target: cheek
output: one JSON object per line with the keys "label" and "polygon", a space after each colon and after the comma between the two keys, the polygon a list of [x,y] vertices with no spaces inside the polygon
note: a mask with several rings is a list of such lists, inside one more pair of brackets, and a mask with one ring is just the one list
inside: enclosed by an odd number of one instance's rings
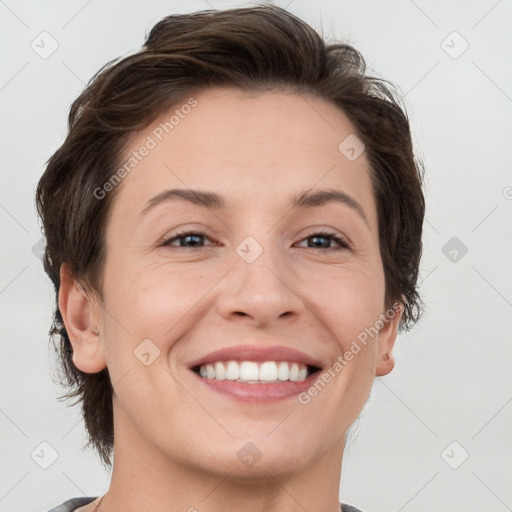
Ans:
{"label": "cheek", "polygon": [[218,280],[218,275],[222,276],[224,272],[213,269],[210,264],[209,270],[199,271],[202,263],[178,265],[160,264],[145,268],[133,268],[122,277],[120,270],[109,283],[112,309],[125,328],[121,330],[116,329],[122,337],[127,337],[127,332],[135,345],[142,340],[148,338],[159,347],[162,352],[166,350],[205,314],[202,301]]}
{"label": "cheek", "polygon": [[308,297],[315,304],[315,312],[321,312],[326,323],[336,334],[337,339],[345,346],[363,330],[375,324],[382,310],[384,299],[384,278],[378,265],[372,267],[352,266],[348,265],[342,268],[334,269],[332,267],[316,271],[314,279],[314,285],[309,286]]}

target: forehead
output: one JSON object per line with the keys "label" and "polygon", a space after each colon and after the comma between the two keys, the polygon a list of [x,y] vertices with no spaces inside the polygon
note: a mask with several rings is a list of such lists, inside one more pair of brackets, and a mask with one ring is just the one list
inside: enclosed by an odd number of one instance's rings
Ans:
{"label": "forehead", "polygon": [[124,155],[124,162],[134,158],[134,152],[139,153],[138,159],[122,181],[115,207],[124,215],[143,210],[147,201],[162,190],[176,188],[216,191],[225,197],[229,208],[280,208],[297,192],[317,188],[333,188],[344,191],[362,204],[370,222],[376,222],[367,161],[364,151],[357,159],[349,159],[343,151],[345,141],[355,137],[354,129],[347,116],[334,105],[321,98],[277,91],[249,93],[230,88],[216,87],[192,94],[161,116],[147,128],[132,137]]}

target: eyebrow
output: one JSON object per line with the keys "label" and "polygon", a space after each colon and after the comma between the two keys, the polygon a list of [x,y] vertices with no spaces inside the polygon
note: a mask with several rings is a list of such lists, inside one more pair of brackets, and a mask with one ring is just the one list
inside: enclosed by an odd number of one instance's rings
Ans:
{"label": "eyebrow", "polygon": [[[169,189],[161,192],[149,200],[142,211],[140,215],[146,215],[148,211],[162,203],[175,200],[182,200],[203,207],[210,209],[217,210],[226,209],[226,204],[224,198],[216,193],[212,192],[188,189]],[[326,189],[324,190],[311,190],[300,192],[290,198],[290,206],[293,208],[312,208],[322,206],[330,202],[339,202],[349,207],[359,215],[370,228],[370,225],[367,217],[361,205],[353,198],[344,192],[333,189]]]}

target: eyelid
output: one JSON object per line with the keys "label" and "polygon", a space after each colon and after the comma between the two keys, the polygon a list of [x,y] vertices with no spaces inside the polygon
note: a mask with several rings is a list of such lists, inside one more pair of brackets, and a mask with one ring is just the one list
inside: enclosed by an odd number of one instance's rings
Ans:
{"label": "eyelid", "polygon": [[[308,238],[315,236],[322,236],[330,238],[337,242],[340,246],[339,249],[352,249],[352,243],[350,239],[345,235],[337,231],[332,229],[322,228],[312,228],[312,230],[301,236],[299,242],[302,242]],[[333,248],[323,249],[319,248],[317,249],[324,252],[329,251],[337,249],[334,247]],[[309,248],[314,250],[317,248]],[[339,238],[339,241],[335,240]]]}
{"label": "eyelid", "polygon": [[192,247],[188,248],[184,247],[183,249],[187,249],[191,250],[196,249],[201,249],[206,247],[210,247],[216,245],[215,240],[204,231],[200,230],[190,229],[185,229],[187,230],[180,231],[164,237],[158,245],[159,246],[166,246],[180,248],[180,246],[173,246],[169,243],[173,241],[180,238],[193,235],[202,236],[207,239],[215,243],[202,247]]}
{"label": "eyelid", "polygon": [[194,222],[192,225],[187,225],[184,227],[177,227],[164,235],[158,241],[157,245],[161,245],[166,243],[175,238],[191,234],[203,235],[204,237],[209,239],[212,241],[217,241],[221,236],[216,230],[205,226],[201,224],[194,226]]}
{"label": "eyelid", "polygon": [[[204,231],[200,229],[194,229],[188,228],[172,234],[167,237],[164,237],[159,246],[180,248],[190,250],[198,250],[217,245],[216,241]],[[303,247],[303,248],[315,250],[322,252],[330,252],[338,250],[345,250],[352,249],[352,242],[347,236],[335,230],[323,228],[311,228],[308,232],[302,235],[296,243],[300,243],[316,235],[316,236],[329,238],[337,243],[339,247],[321,248],[309,247],[311,248]],[[215,243],[198,247],[184,247],[171,245],[171,242],[183,237],[194,235],[201,236]]]}

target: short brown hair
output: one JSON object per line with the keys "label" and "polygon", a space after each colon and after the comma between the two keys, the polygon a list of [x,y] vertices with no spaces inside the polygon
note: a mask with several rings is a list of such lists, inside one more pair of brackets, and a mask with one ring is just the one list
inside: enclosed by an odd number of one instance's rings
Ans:
{"label": "short brown hair", "polygon": [[107,467],[111,467],[114,435],[113,429],[112,388],[108,368],[91,375],[78,370],[72,362],[72,348],[58,304],[61,264],[68,264],[74,278],[102,298],[102,272],[106,254],[105,234],[108,217],[116,191],[109,192],[101,201],[92,193],[114,174],[130,135],[141,130],[193,92],[212,86],[232,86],[244,91],[284,90],[317,96],[335,104],[347,115],[364,145],[371,172],[371,180],[378,213],[380,246],[386,283],[385,301],[387,307],[397,300],[405,305],[399,330],[409,330],[422,314],[422,302],[417,290],[417,280],[422,249],[421,237],[425,206],[422,190],[423,166],[414,156],[408,118],[393,85],[384,80],[366,75],[364,58],[349,44],[327,44],[313,28],[284,9],[270,5],[252,7],[167,16],[154,26],[140,51],[130,56],[113,60],[100,69],[72,105],[69,114],[69,132],[64,142],[49,160],[37,187],[36,202],[46,240],[44,268],[55,286],[56,304],[50,336],[59,343],[56,348],[68,392],[60,398],[76,398],[80,402],[89,440]]}

